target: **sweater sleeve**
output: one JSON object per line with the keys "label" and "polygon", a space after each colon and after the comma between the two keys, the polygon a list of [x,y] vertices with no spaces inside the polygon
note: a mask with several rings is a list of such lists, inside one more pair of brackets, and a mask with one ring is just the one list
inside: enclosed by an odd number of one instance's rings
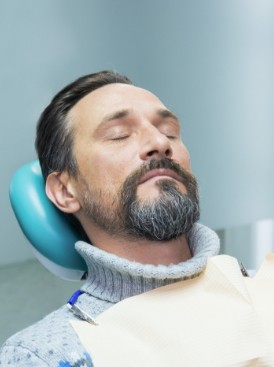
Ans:
{"label": "sweater sleeve", "polygon": [[0,353],[0,366],[4,367],[9,366],[14,367],[12,366],[21,367],[49,367],[50,365],[36,355],[31,351],[26,348],[19,346],[4,345],[1,350]]}

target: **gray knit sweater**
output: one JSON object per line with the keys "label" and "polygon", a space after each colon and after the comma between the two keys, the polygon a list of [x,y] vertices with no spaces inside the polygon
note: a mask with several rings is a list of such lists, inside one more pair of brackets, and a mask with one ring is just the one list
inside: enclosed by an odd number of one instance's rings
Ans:
{"label": "gray knit sweater", "polygon": [[[85,292],[78,298],[77,305],[87,313],[94,318],[114,304],[126,298],[181,280],[197,276],[205,267],[208,258],[217,254],[219,250],[219,240],[216,234],[208,228],[197,223],[190,232],[188,240],[193,257],[186,261],[176,265],[163,266],[145,265],[120,258],[112,254],[107,253],[84,242],[78,242],[76,246],[77,250],[84,258],[88,267],[88,279],[81,289]],[[92,360],[81,344],[78,337],[68,321],[76,318],[66,305],[50,314],[40,321],[8,339],[2,347],[0,355],[0,365],[6,367],[10,366],[25,367],[93,367]]]}

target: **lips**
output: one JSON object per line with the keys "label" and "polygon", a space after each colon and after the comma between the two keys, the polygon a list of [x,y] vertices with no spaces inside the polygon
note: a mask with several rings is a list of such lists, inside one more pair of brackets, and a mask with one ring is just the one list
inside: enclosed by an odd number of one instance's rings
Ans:
{"label": "lips", "polygon": [[153,169],[142,176],[139,182],[139,184],[141,184],[155,177],[161,177],[163,176],[172,178],[180,182],[182,182],[182,179],[177,173],[170,169]]}

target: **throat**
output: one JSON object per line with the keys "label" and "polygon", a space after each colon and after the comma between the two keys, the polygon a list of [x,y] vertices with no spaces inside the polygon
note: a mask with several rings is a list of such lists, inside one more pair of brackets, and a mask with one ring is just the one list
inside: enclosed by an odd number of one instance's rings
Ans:
{"label": "throat", "polygon": [[192,255],[187,241],[185,237],[182,237],[175,240],[156,242],[152,242],[154,241],[143,243],[133,244],[130,252],[130,256],[127,257],[128,260],[135,261],[144,264],[161,265],[165,265],[167,266],[173,264],[175,265],[180,263],[186,261],[192,257]]}
{"label": "throat", "polygon": [[117,256],[131,261],[143,264],[160,265],[176,265],[193,257],[187,240],[185,236],[182,236],[176,239],[167,241],[152,241],[131,239],[133,240],[126,239],[106,238],[96,241],[93,235],[93,244],[100,249]]}

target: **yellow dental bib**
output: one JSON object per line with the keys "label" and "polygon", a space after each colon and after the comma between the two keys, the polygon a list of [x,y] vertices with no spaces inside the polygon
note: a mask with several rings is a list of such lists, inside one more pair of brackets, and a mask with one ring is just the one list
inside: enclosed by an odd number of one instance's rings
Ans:
{"label": "yellow dental bib", "polygon": [[98,317],[96,326],[83,321],[71,321],[72,326],[78,335],[82,343],[91,356],[95,367],[229,367],[233,366],[250,367],[274,367],[274,254],[268,254],[261,268],[254,278],[243,278],[237,260],[226,255],[216,256],[209,259],[205,271],[198,277],[155,289],[146,293],[126,299],[113,306]]}

